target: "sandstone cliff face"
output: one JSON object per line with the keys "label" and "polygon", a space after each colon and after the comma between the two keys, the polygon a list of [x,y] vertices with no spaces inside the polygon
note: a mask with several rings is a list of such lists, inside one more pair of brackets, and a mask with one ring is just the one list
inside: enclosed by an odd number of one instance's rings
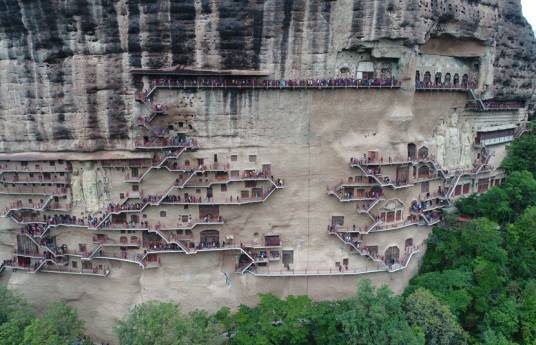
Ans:
{"label": "sandstone cliff face", "polygon": [[522,15],[519,1],[504,1],[504,5],[500,6],[500,16],[497,39],[497,54],[495,62],[496,75],[495,76],[495,85],[496,95],[500,97],[510,98],[521,97],[534,97],[536,84],[534,80],[536,73],[536,43],[534,39],[534,33],[530,26]]}
{"label": "sandstone cliff face", "polygon": [[519,0],[251,0],[244,1],[224,0],[49,0],[21,1],[3,0],[0,9],[0,145],[1,151],[44,150],[73,150],[90,151],[100,149],[129,148],[131,133],[130,128],[134,87],[129,69],[133,67],[163,67],[178,64],[199,67],[267,70],[276,78],[330,77],[336,75],[335,60],[338,52],[387,41],[396,46],[416,50],[430,38],[444,35],[479,40],[492,47],[496,41],[495,74],[496,93],[507,99],[514,95],[530,96],[533,88],[535,45],[531,30],[522,16]]}

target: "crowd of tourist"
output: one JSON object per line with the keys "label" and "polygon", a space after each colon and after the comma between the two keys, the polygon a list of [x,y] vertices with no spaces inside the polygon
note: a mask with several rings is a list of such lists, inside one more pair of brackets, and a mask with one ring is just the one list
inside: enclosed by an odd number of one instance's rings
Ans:
{"label": "crowd of tourist", "polygon": [[400,81],[393,79],[366,79],[344,78],[330,78],[326,79],[200,79],[196,80],[172,79],[161,79],[153,80],[150,87],[238,87],[251,88],[255,87],[266,88],[274,87],[281,88],[293,87],[297,88],[316,87],[396,87],[400,86]]}
{"label": "crowd of tourist", "polygon": [[343,188],[337,192],[338,197],[342,200],[363,199],[378,199],[382,197],[383,193],[381,189],[379,190],[362,191],[358,192],[354,192],[353,188],[351,189],[347,188]]}
{"label": "crowd of tourist", "polygon": [[[181,198],[181,195],[169,195],[164,198],[163,202],[166,203],[201,203],[203,202],[203,198],[201,196],[197,196],[186,193],[184,193],[184,194]],[[207,197],[205,202],[210,202],[211,198],[212,197]]]}
{"label": "crowd of tourist", "polygon": [[122,211],[126,211],[139,210],[143,209],[148,203],[156,204],[162,199],[162,195],[146,195],[141,198],[140,202],[130,203],[109,203],[106,209],[106,213],[118,213]]}
{"label": "crowd of tourist", "polygon": [[166,127],[156,127],[150,126],[151,118],[151,116],[141,116],[137,118],[137,121],[138,125],[143,126],[147,128],[151,131],[154,136],[159,137],[163,137],[168,135],[170,130]]}
{"label": "crowd of tourist", "polygon": [[182,249],[175,243],[168,243],[160,242],[152,241],[154,242],[150,242],[147,246],[147,250],[148,252],[155,251],[181,251]]}
{"label": "crowd of tourist", "polygon": [[[151,88],[161,87],[174,88],[386,88],[401,87],[401,81],[394,79],[357,79],[353,78],[303,79],[194,79],[190,80],[180,79],[162,79],[153,80],[150,85]],[[143,102],[150,101],[149,96],[149,90],[138,91],[135,96],[136,100]]]}
{"label": "crowd of tourist", "polygon": [[[165,137],[161,138],[159,137],[150,139],[148,138],[136,142],[136,147],[156,147],[154,148],[163,147],[191,147],[195,146],[194,144],[194,140],[185,137],[180,135],[170,138]],[[170,153],[171,156],[174,153]]]}
{"label": "crowd of tourist", "polygon": [[427,193],[427,196],[425,200],[421,201],[417,201],[413,202],[412,207],[411,205],[410,211],[417,214],[424,212],[436,207],[440,207],[448,205],[448,201],[443,198],[438,197],[436,198],[430,198],[430,193]]}
{"label": "crowd of tourist", "polygon": [[[188,217],[187,222],[177,222],[175,226],[177,228],[192,227],[194,224],[201,223],[222,223],[224,222],[224,218],[222,216],[218,216],[206,215],[203,217],[196,220],[195,223],[193,219],[191,214],[189,214]],[[159,230],[165,229],[169,227],[158,222],[158,223],[155,224],[154,229]],[[146,228],[150,228],[149,225],[146,225]]]}
{"label": "crowd of tourist", "polygon": [[478,89],[478,84],[474,82],[451,83],[447,82],[442,82],[420,81],[416,81],[415,85],[416,89],[462,89],[466,90],[473,89]]}

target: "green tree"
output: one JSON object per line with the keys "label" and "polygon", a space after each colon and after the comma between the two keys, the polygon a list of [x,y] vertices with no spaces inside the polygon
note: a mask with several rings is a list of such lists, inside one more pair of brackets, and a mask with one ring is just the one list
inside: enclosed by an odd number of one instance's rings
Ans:
{"label": "green tree", "polygon": [[331,302],[318,302],[311,308],[309,317],[311,318],[310,330],[312,338],[312,343],[320,345],[324,344],[337,345],[344,345],[348,343],[342,330],[342,326],[337,317],[350,308],[349,307],[349,300],[339,300]]}
{"label": "green tree", "polygon": [[405,292],[406,296],[423,287],[429,291],[443,303],[447,305],[452,312],[459,317],[468,309],[472,302],[472,298],[470,291],[472,288],[472,281],[473,277],[472,272],[468,271],[454,270],[446,270],[442,272],[437,271],[420,274],[412,280]]}
{"label": "green tree", "polygon": [[503,334],[494,330],[489,329],[484,332],[482,344],[485,345],[516,345],[516,343],[512,342],[506,338]]}
{"label": "green tree", "polygon": [[510,270],[517,279],[532,279],[536,278],[536,230],[536,207],[531,207],[526,209],[522,216],[518,219],[516,223],[507,227],[507,236],[506,247],[510,255],[508,256]]}
{"label": "green tree", "polygon": [[4,287],[0,287],[0,325],[4,323],[9,321],[13,316],[16,313],[23,311],[33,316],[34,316],[33,311],[27,303],[27,302],[17,295],[10,290]]}
{"label": "green tree", "polygon": [[349,345],[401,345],[424,344],[424,335],[411,328],[406,319],[402,309],[402,298],[394,295],[386,286],[376,290],[368,280],[364,280],[359,283],[358,293],[356,297],[349,300],[349,309],[341,314],[338,318],[341,323],[342,329]]}
{"label": "green tree", "polygon": [[527,171],[515,171],[509,175],[503,188],[509,199],[510,206],[513,211],[513,216],[518,216],[528,207],[536,204],[536,181],[533,174]]}
{"label": "green tree", "polygon": [[536,135],[527,135],[513,141],[507,149],[508,154],[501,164],[506,169],[508,173],[525,170],[530,172],[536,176]]}
{"label": "green tree", "polygon": [[62,303],[54,303],[49,305],[41,318],[35,319],[25,328],[23,341],[20,343],[26,345],[70,345],[77,343],[92,344],[84,337],[84,323],[78,317],[76,311],[72,308]]}
{"label": "green tree", "polygon": [[462,214],[474,218],[480,217],[482,215],[481,210],[479,206],[480,198],[477,194],[471,194],[470,196],[458,199],[455,204],[457,210]]}
{"label": "green tree", "polygon": [[498,224],[485,218],[480,218],[467,223],[461,232],[462,252],[458,261],[464,264],[468,262],[472,262],[474,258],[481,257],[494,263],[500,268],[502,269],[506,263],[507,257],[507,253],[503,246],[503,239]]}
{"label": "green tree", "polygon": [[454,316],[446,305],[442,304],[431,292],[423,288],[419,288],[407,297],[404,304],[407,319],[410,324],[419,328],[424,332],[427,345],[457,345],[466,344],[466,335]]}
{"label": "green tree", "polygon": [[460,257],[463,257],[463,245],[461,235],[461,228],[454,226],[449,228],[445,227],[435,227],[432,233],[429,237],[427,243],[428,248],[425,254],[422,270],[424,272],[440,271],[454,267],[458,264]]}
{"label": "green tree", "polygon": [[35,318],[35,314],[31,307],[27,303],[27,302],[6,288],[0,287],[0,345],[19,345],[24,335],[24,330]]}
{"label": "green tree", "polygon": [[519,310],[520,332],[520,336],[524,344],[536,344],[536,281],[529,281],[526,285],[521,294],[519,300]]}
{"label": "green tree", "polygon": [[270,294],[262,294],[260,297],[260,303],[253,308],[242,305],[237,313],[233,317],[235,324],[235,333],[230,344],[243,345],[256,344],[260,345],[267,344],[295,345],[302,344],[310,344],[310,314],[312,303],[310,299],[306,296],[288,296],[286,300],[280,299]]}
{"label": "green tree", "polygon": [[0,345],[20,345],[24,336],[26,327],[30,325],[35,319],[34,315],[31,314],[24,311],[16,311],[11,315],[10,320],[0,325]]}
{"label": "green tree", "polygon": [[473,274],[475,282],[471,291],[473,298],[473,310],[468,313],[465,317],[468,327],[474,327],[478,324],[485,313],[492,308],[496,297],[501,291],[504,286],[506,279],[499,265],[482,257],[479,257],[474,260]]}
{"label": "green tree", "polygon": [[122,345],[168,345],[187,344],[192,345],[219,344],[223,342],[223,327],[214,316],[209,316],[205,311],[196,311],[189,314],[183,314],[178,305],[171,303],[163,303],[153,301],[137,305],[129,312],[125,320],[119,321],[116,327],[116,332]]}
{"label": "green tree", "polygon": [[484,194],[477,199],[478,201],[476,205],[479,209],[479,215],[500,223],[505,223],[509,221],[512,217],[514,211],[513,211],[508,194],[503,188],[494,187]]}
{"label": "green tree", "polygon": [[483,322],[483,329],[492,329],[495,331],[500,333],[509,339],[513,339],[518,332],[519,318],[519,314],[518,305],[516,299],[512,297],[501,297],[499,301],[495,302],[495,306],[486,312]]}

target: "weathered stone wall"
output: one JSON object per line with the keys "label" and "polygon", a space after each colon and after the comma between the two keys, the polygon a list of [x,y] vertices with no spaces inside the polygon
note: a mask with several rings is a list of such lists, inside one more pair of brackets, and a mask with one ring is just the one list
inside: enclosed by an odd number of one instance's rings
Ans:
{"label": "weathered stone wall", "polygon": [[[349,247],[327,231],[332,215],[344,216],[346,227],[371,221],[356,212],[356,203],[342,203],[327,194],[326,188],[359,174],[358,169],[349,167],[349,158],[360,156],[367,150],[379,150],[384,157],[407,157],[407,143],[412,142],[419,147],[428,146],[431,155],[439,157],[441,151],[445,163],[457,168],[470,166],[474,158],[471,152],[464,151],[464,140],[470,133],[466,121],[473,123],[475,119],[458,116],[453,109],[463,107],[466,94],[453,92],[425,93],[382,89],[378,90],[238,90],[176,91],[160,90],[155,96],[155,101],[167,103],[171,110],[178,106],[195,114],[192,122],[198,136],[201,149],[192,153],[189,159],[203,158],[210,163],[215,152],[220,162],[228,162],[231,155],[238,156],[237,166],[247,165],[249,155],[256,155],[258,164],[271,163],[273,175],[286,179],[289,188],[275,192],[264,204],[219,207],[226,224],[218,228],[223,239],[227,234],[247,243],[256,241],[269,231],[280,234],[284,249],[294,250],[293,270],[336,270],[335,262],[348,258],[350,270],[362,270],[376,265],[364,256],[353,254]],[[254,304],[259,292],[272,292],[282,296],[289,294],[308,294],[317,299],[331,299],[354,295],[356,279],[367,278],[378,284],[388,284],[394,291],[401,292],[418,267],[418,260],[411,261],[409,267],[398,273],[372,273],[359,276],[333,277],[276,277],[266,278],[235,274],[236,253],[201,253],[196,255],[174,254],[161,255],[161,268],[143,271],[137,264],[106,261],[112,272],[108,278],[16,272],[5,271],[0,277],[0,283],[18,290],[40,307],[54,300],[66,300],[76,307],[87,321],[90,332],[100,340],[114,341],[111,325],[133,304],[153,299],[178,301],[186,310],[197,308],[214,310],[224,305],[235,307],[241,303]],[[102,174],[88,167],[79,177],[72,177],[78,185],[75,200],[95,200],[77,206],[78,214],[105,200],[119,201],[119,194],[129,190],[124,181],[125,171],[114,169]],[[363,245],[377,246],[382,255],[389,246],[403,248],[407,239],[412,238],[415,245],[422,244],[429,234],[430,227],[410,226],[405,228],[365,235]],[[185,211],[181,205],[149,207],[145,212],[150,222],[171,221],[184,214],[198,215],[194,206]],[[76,250],[78,243],[91,241],[92,230],[62,228],[51,230],[58,242]],[[172,183],[176,175],[166,171],[150,172],[140,185],[142,189],[152,193],[161,193]],[[6,220],[0,224],[0,258],[10,258],[18,225]],[[399,199],[405,203],[403,217],[407,217],[409,205],[421,194],[420,186],[395,191],[385,187],[385,200]],[[200,226],[193,231],[196,238],[201,230],[212,227]],[[283,268],[279,262],[269,268],[278,271]],[[159,120],[173,122],[171,114]],[[168,219],[161,218],[159,212],[167,211]],[[432,182],[429,191],[437,191],[437,185]],[[73,169],[77,170],[82,166],[74,162]],[[99,187],[99,181],[105,182],[106,188]]]}
{"label": "weathered stone wall", "polygon": [[[506,98],[531,96],[533,86],[535,46],[531,30],[522,16],[519,1],[373,0],[360,1],[344,0],[281,0],[259,1],[195,0],[133,1],[40,0],[36,1],[4,1],[0,11],[0,145],[1,151],[42,150],[91,150],[129,147],[133,86],[129,70],[133,67],[159,67],[180,64],[196,67],[252,69],[268,70],[275,78],[329,77],[337,75],[336,62],[338,53],[344,50],[389,45],[403,52],[413,51],[433,37],[444,36],[477,40],[490,47],[497,43],[497,52],[488,58],[495,63],[496,93]],[[413,78],[413,69],[400,77]]]}

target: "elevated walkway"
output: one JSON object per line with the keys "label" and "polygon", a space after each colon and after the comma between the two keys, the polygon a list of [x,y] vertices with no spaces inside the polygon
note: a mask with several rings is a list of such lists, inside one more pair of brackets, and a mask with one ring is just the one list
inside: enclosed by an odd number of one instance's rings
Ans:
{"label": "elevated walkway", "polygon": [[317,90],[328,89],[396,89],[401,87],[401,82],[397,80],[387,80],[373,79],[369,80],[353,79],[315,79],[293,80],[246,79],[240,80],[214,79],[181,80],[163,79],[155,80],[147,92],[137,92],[134,99],[139,102],[145,103],[150,96],[158,89],[240,89],[279,90],[284,89],[288,90],[305,89]]}

